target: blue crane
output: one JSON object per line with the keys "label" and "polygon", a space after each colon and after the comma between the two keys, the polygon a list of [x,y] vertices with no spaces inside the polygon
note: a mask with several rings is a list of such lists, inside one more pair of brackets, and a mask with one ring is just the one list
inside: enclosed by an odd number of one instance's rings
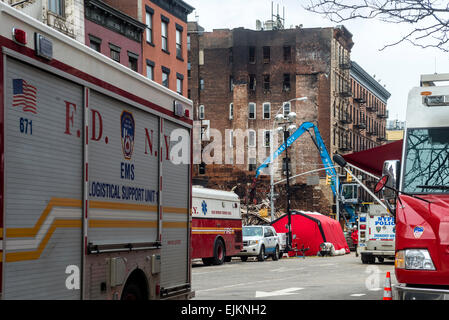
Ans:
{"label": "blue crane", "polygon": [[[334,167],[334,165],[328,152],[318,129],[312,122],[304,122],[285,142],[256,169],[256,175],[253,181],[253,190],[254,190],[257,179],[263,169],[267,167],[273,161],[301,136],[303,133],[308,132],[319,152],[321,160],[325,167],[326,174],[330,176],[332,180],[331,188],[335,196],[337,196],[337,189],[341,195],[341,183],[337,179],[337,173]],[[353,207],[347,204],[343,204],[343,208],[349,214],[350,218],[349,222],[354,224],[356,217],[355,211]],[[311,132],[312,128],[314,132],[313,136]]]}

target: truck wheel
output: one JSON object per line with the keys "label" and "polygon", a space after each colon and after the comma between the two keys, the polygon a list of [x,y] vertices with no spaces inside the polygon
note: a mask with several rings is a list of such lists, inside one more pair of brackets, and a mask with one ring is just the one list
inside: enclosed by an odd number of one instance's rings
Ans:
{"label": "truck wheel", "polygon": [[279,250],[279,246],[276,246],[275,252],[272,257],[273,261],[277,261],[279,258],[280,254]]}
{"label": "truck wheel", "polygon": [[248,260],[248,256],[241,256],[240,258],[242,262],[246,262]]}
{"label": "truck wheel", "polygon": [[384,262],[384,258],[382,257],[377,257],[377,258],[379,262],[379,263],[383,263]]}
{"label": "truck wheel", "polygon": [[257,260],[262,262],[263,260],[264,262],[265,256],[265,249],[263,245],[262,244],[258,257],[257,255]]}
{"label": "truck wheel", "polygon": [[220,265],[224,263],[226,255],[225,254],[225,247],[222,241],[221,240],[217,240],[215,244],[214,251],[214,257],[212,258],[214,266],[215,265]]}
{"label": "truck wheel", "polygon": [[375,264],[375,258],[376,260],[375,256],[372,256],[372,255],[368,257],[368,263],[371,264]]}
{"label": "truck wheel", "polygon": [[205,266],[210,266],[212,263],[212,258],[202,258],[202,261]]}
{"label": "truck wheel", "polygon": [[143,297],[139,287],[137,285],[133,284],[128,284],[124,289],[122,295],[121,300],[143,300]]}
{"label": "truck wheel", "polygon": [[369,259],[368,258],[365,254],[361,254],[361,260],[363,264],[367,264]]}
{"label": "truck wheel", "polygon": [[231,262],[232,258],[231,256],[226,256],[224,261],[227,262]]}

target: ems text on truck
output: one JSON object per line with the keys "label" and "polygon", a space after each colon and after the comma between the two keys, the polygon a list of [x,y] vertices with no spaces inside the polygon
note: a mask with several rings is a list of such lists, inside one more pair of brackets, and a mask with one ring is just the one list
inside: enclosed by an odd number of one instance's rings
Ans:
{"label": "ems text on truck", "polygon": [[204,264],[208,265],[212,264],[217,265],[221,265],[226,261],[230,261],[232,257],[239,253],[242,248],[242,224],[239,197],[233,192],[205,188],[194,186],[192,190],[192,259],[197,259],[201,258]]}
{"label": "ems text on truck", "polygon": [[[191,182],[191,135],[192,121],[185,110],[191,109],[191,101],[153,82],[108,58],[0,2],[0,124],[1,180],[0,245],[0,296],[4,299],[148,299],[187,298],[191,296],[190,232]],[[181,153],[184,159],[176,158]]]}
{"label": "ems text on truck", "polygon": [[437,81],[449,81],[449,74],[421,75],[421,86],[413,88],[409,94],[406,115],[406,127],[401,161],[396,160],[384,162],[383,176],[376,186],[376,191],[383,190],[386,203],[395,215],[396,225],[395,272],[398,285],[393,286],[394,297],[398,299],[449,299],[449,85],[436,86]]}

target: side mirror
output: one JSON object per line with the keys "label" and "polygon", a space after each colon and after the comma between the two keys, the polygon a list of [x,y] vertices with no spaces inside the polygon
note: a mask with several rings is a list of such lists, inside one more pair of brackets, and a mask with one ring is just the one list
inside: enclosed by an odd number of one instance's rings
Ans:
{"label": "side mirror", "polygon": [[396,208],[396,202],[398,195],[399,182],[400,168],[400,160],[388,160],[384,162],[382,173],[383,175],[376,185],[375,189],[375,193],[381,192],[385,203],[390,212],[395,216]]}
{"label": "side mirror", "polygon": [[374,192],[377,193],[381,192],[385,187],[389,179],[389,177],[388,175],[384,175],[384,176],[380,178],[375,187]]}
{"label": "side mirror", "polygon": [[399,187],[399,181],[400,165],[400,161],[398,160],[389,160],[385,161],[383,166],[382,175],[385,176],[385,175],[389,176],[389,181],[387,181],[387,187],[389,187],[394,189],[398,189]]}

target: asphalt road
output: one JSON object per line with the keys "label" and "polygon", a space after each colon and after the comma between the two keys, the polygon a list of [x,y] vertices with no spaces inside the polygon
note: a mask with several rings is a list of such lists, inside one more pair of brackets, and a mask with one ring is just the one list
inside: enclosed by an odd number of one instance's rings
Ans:
{"label": "asphalt road", "polygon": [[192,275],[192,286],[195,293],[195,300],[338,300],[382,300],[384,291],[386,273],[390,271],[392,284],[396,283],[393,261],[387,259],[384,263],[368,264],[362,264],[360,257],[356,258],[355,253],[351,253],[343,256],[326,257],[286,258],[273,262],[270,258],[261,263],[249,257],[248,262],[242,262],[237,258],[220,266],[204,266],[200,260],[193,262]]}

